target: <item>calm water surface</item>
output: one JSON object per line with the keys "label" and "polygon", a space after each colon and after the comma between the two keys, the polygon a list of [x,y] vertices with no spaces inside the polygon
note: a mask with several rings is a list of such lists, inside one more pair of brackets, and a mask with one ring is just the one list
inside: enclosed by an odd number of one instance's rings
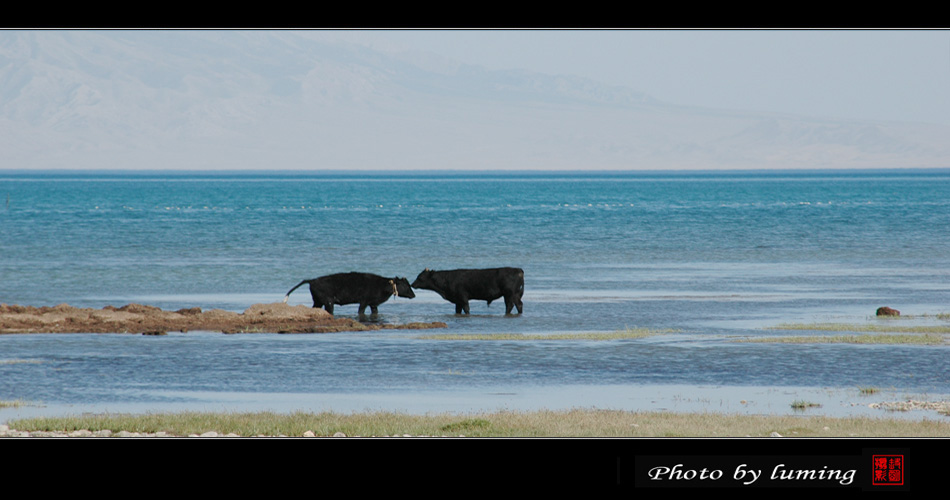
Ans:
{"label": "calm water surface", "polygon": [[[789,413],[788,399],[820,400],[826,413],[868,411],[857,387],[880,387],[882,401],[914,394],[937,400],[950,393],[949,348],[929,346],[790,345],[736,343],[736,339],[790,334],[766,328],[783,323],[879,323],[873,311],[884,304],[921,317],[884,324],[947,324],[933,315],[950,310],[950,170],[870,172],[582,173],[234,173],[170,174],[10,172],[0,177],[0,303],[42,306],[64,303],[82,307],[144,303],[172,309],[197,306],[242,311],[253,303],[277,301],[301,279],[350,270],[412,278],[425,268],[519,266],[526,272],[525,315],[505,317],[502,304],[473,303],[471,317],[454,316],[454,307],[432,292],[419,290],[415,299],[396,298],[380,306],[379,322],[444,321],[450,326],[440,333],[572,333],[640,327],[676,330],[669,334],[630,340],[465,341],[425,339],[412,330],[308,335],[189,333],[155,337],[132,335],[0,335],[0,400],[26,400],[43,406],[0,411],[0,419],[32,412],[210,409],[461,411],[583,407]],[[291,296],[291,304],[310,304],[309,293],[301,289]],[[338,307],[338,315],[356,317],[354,305]]]}

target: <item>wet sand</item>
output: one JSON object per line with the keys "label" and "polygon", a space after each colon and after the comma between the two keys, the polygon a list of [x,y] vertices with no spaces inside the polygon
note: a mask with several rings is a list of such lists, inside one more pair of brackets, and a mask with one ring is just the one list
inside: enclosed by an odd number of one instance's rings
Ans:
{"label": "wet sand", "polygon": [[129,304],[121,307],[107,306],[101,309],[78,308],[65,304],[49,307],[40,307],[0,304],[0,334],[35,333],[132,333],[160,335],[170,332],[205,331],[219,331],[225,333],[320,333],[390,329],[412,329],[445,328],[446,324],[441,322],[404,324],[406,325],[366,323],[347,318],[337,318],[323,310],[302,305],[291,306],[283,303],[253,304],[242,313],[217,309],[205,311],[198,307],[167,311],[149,305]]}

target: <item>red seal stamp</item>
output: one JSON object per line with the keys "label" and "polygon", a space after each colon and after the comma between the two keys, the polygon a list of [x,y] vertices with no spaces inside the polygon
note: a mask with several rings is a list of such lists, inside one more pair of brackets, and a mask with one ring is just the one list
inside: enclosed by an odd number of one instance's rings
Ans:
{"label": "red seal stamp", "polygon": [[872,455],[872,485],[904,485],[904,455]]}

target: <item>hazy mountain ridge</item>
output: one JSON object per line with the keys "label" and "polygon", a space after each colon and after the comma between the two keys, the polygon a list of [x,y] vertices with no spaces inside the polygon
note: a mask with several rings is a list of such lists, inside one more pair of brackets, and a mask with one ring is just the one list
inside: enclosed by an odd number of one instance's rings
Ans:
{"label": "hazy mountain ridge", "polygon": [[632,89],[604,85],[577,77],[533,74],[519,71],[493,71],[416,54],[399,56],[352,44],[317,41],[297,32],[165,31],[10,31],[0,32],[0,145],[4,152],[0,168],[369,168],[573,168],[800,168],[949,167],[948,127],[920,124],[874,123],[683,107],[660,102]]}

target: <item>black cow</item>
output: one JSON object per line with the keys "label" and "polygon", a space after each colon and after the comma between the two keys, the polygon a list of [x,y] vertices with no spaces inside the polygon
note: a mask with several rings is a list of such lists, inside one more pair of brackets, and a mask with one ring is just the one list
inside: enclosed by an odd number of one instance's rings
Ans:
{"label": "black cow", "polygon": [[486,300],[488,304],[500,297],[504,297],[507,314],[511,314],[513,307],[517,307],[518,314],[522,313],[523,307],[522,298],[524,290],[524,273],[522,269],[507,267],[488,269],[465,269],[442,271],[434,271],[427,269],[420,273],[411,286],[415,288],[435,291],[446,300],[456,305],[456,314],[469,314],[469,300]]}
{"label": "black cow", "polygon": [[291,292],[306,283],[309,284],[314,309],[323,306],[328,313],[333,314],[334,305],[359,304],[359,315],[363,316],[368,305],[371,309],[373,315],[378,314],[378,305],[385,302],[392,296],[402,296],[410,299],[416,297],[406,278],[389,278],[367,273],[352,272],[329,275],[309,280],[304,280],[288,291],[283,300],[286,304]]}

